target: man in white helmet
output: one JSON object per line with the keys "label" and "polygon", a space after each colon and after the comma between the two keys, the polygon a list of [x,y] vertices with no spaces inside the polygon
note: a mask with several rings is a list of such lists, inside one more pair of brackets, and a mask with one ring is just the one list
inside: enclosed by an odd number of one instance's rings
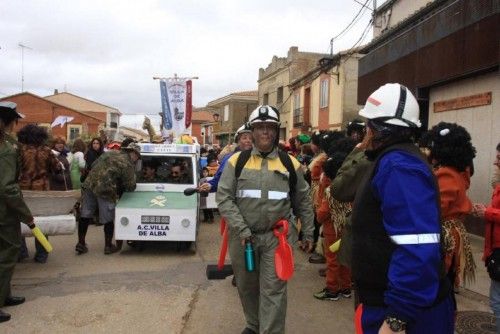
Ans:
{"label": "man in white helmet", "polygon": [[360,303],[356,310],[356,327],[362,333],[454,333],[454,303],[449,281],[445,274],[440,238],[439,193],[432,170],[413,142],[413,136],[420,126],[418,102],[405,86],[398,84],[386,84],[370,95],[364,108],[358,113],[367,119],[367,146],[365,153],[369,160],[373,161],[357,191],[353,206],[352,221],[352,272]]}
{"label": "man in white helmet", "polygon": [[216,192],[218,183],[228,159],[236,152],[241,151],[248,150],[252,148],[252,136],[250,127],[246,124],[237,129],[235,136],[235,141],[237,144],[235,151],[231,153],[226,155],[221,161],[219,167],[216,172],[213,178],[209,181],[204,183],[199,187],[199,191],[204,192]]}
{"label": "man in white helmet", "polygon": [[[242,334],[263,333],[284,333],[287,302],[286,282],[277,277],[275,266],[275,251],[279,242],[273,233],[273,228],[278,220],[283,218],[288,220],[290,224],[288,239],[290,244],[296,244],[297,234],[294,215],[300,217],[304,236],[303,247],[308,251],[312,250],[313,230],[313,212],[309,190],[298,161],[278,149],[279,111],[273,107],[264,105],[254,110],[249,117],[249,124],[252,131],[254,146],[251,151],[238,152],[229,159],[219,183],[216,197],[220,213],[227,221],[229,228],[229,251],[239,294],[246,320],[246,327]],[[255,270],[248,273],[245,267],[245,245],[248,241],[252,243],[255,254]]]}

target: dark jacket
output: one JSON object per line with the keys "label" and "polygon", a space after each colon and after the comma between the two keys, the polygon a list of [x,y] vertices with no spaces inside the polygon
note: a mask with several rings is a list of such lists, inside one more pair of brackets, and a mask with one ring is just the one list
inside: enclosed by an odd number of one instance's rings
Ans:
{"label": "dark jacket", "polygon": [[62,152],[56,157],[60,164],[59,169],[51,173],[50,182],[50,190],[55,190],[59,191],[72,190],[72,186],[70,170],[70,164],[68,160],[67,152]]}
{"label": "dark jacket", "polygon": [[109,151],[100,156],[98,160],[94,163],[90,172],[84,183],[82,184],[82,188],[91,190],[96,196],[112,202],[117,202],[118,199],[123,192],[132,191],[136,188],[136,176],[134,166],[130,159],[129,155],[126,153],[115,151]]}
{"label": "dark jacket", "polygon": [[434,305],[436,301],[448,295],[449,283],[444,274],[440,236],[439,193],[433,173],[424,158],[413,144],[401,144],[391,146],[380,153],[358,189],[353,207],[352,223],[353,245],[352,272],[361,303],[370,306],[386,306],[388,315],[409,322],[416,321],[421,311]]}
{"label": "dark jacket", "polygon": [[17,149],[18,145],[15,139],[7,135],[3,141],[0,138],[0,166],[2,166],[2,170],[0,173],[0,222],[18,224],[21,222],[27,223],[33,220],[32,214],[23,199],[21,190],[19,186],[18,181],[20,166],[20,161]]}

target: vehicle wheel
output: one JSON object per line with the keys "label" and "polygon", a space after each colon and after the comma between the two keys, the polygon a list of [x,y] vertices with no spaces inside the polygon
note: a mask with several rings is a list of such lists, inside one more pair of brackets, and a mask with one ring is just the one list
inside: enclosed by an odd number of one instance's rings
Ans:
{"label": "vehicle wheel", "polygon": [[134,241],[128,240],[127,243],[128,246],[141,252],[145,249],[145,242],[143,241]]}
{"label": "vehicle wheel", "polygon": [[176,243],[176,248],[177,252],[186,251],[193,254],[196,253],[196,242],[186,241],[181,241]]}
{"label": "vehicle wheel", "polygon": [[190,243],[190,244],[188,248],[189,253],[194,254],[196,254],[197,250],[197,242],[195,241],[191,242]]}

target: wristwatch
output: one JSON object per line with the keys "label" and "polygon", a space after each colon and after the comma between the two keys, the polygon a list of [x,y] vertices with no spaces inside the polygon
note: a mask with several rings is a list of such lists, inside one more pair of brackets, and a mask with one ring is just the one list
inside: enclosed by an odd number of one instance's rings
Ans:
{"label": "wristwatch", "polygon": [[392,317],[386,317],[385,320],[389,327],[393,332],[398,332],[406,330],[406,322],[403,321],[399,319]]}

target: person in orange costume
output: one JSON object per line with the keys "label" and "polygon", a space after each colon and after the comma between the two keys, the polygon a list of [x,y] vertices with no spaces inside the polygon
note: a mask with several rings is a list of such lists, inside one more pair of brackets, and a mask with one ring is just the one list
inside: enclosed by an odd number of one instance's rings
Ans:
{"label": "person in orange costume", "polygon": [[[311,197],[315,213],[320,206],[324,196],[325,190],[330,184],[330,181],[321,183],[320,178],[323,172],[323,166],[328,157],[327,152],[333,142],[343,137],[345,133],[337,131],[319,131],[313,134],[311,143],[312,143],[311,147],[316,155],[315,156],[309,166],[311,178]],[[322,243],[317,243],[316,252],[311,255],[308,262],[315,263],[325,263],[324,257],[321,253]],[[316,233],[320,233],[319,225],[321,225],[316,218],[315,225],[317,224],[317,228],[315,229],[315,242],[317,242]]]}
{"label": "person in orange costume", "polygon": [[475,272],[475,265],[469,240],[463,223],[466,215],[472,212],[472,204],[466,193],[470,186],[470,178],[473,172],[473,160],[476,151],[472,144],[470,135],[465,128],[454,123],[441,122],[430,130],[430,153],[429,158],[435,167],[434,171],[437,178],[440,194],[441,222],[443,226],[445,253],[445,263],[446,269],[456,288],[463,282],[470,282],[474,280]]}
{"label": "person in orange costume", "polygon": [[[337,201],[330,194],[330,185],[338,170],[349,153],[354,147],[354,141],[349,138],[345,138],[338,141],[332,148],[334,151],[326,161],[323,167],[324,172],[321,178],[320,184],[326,187],[321,203],[316,212],[318,221],[322,224],[323,228],[324,244],[325,254],[327,263],[326,278],[326,287],[319,292],[314,294],[314,297],[321,300],[338,300],[340,296],[347,298],[351,298],[351,274],[349,268],[339,263],[337,259],[337,254],[330,251],[329,246],[341,238],[347,215],[351,212],[351,207],[350,203]],[[336,150],[342,146],[344,146],[344,150]]]}

